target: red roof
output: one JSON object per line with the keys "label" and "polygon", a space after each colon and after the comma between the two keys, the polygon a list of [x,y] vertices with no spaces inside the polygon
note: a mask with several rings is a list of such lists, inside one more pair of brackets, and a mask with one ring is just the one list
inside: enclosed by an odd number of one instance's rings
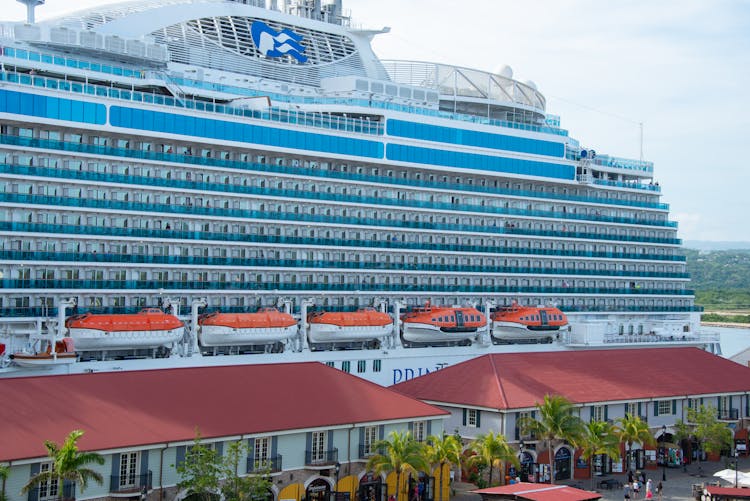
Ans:
{"label": "red roof", "polygon": [[696,348],[641,348],[637,349],[592,350],[553,352],[498,354],[485,355],[396,385],[392,388],[407,395],[427,401],[460,404],[499,409],[531,408],[547,394],[561,394],[575,403],[585,403],[750,391],[750,368]]}
{"label": "red roof", "polygon": [[706,486],[705,488],[707,492],[713,496],[725,496],[732,499],[750,499],[750,489],[744,488],[723,487],[715,486]]}
{"label": "red roof", "polygon": [[470,491],[485,496],[502,496],[506,499],[531,500],[538,501],[579,501],[596,500],[601,499],[601,494],[594,492],[586,491],[563,485],[540,484],[520,482],[515,484]]}
{"label": "red roof", "polygon": [[443,417],[446,412],[375,384],[316,362],[195,368],[0,379],[0,457],[2,461],[46,456],[43,440],[61,442],[71,430],[80,429],[86,431],[79,444],[84,450],[103,450],[150,444],[193,440],[197,426],[204,438],[220,437],[412,418]]}

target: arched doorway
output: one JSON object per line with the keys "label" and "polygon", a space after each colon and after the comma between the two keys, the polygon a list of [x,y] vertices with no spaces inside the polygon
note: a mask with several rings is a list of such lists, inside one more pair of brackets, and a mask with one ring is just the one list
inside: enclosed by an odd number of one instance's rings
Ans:
{"label": "arched doorway", "polygon": [[434,477],[429,476],[423,472],[419,472],[418,476],[415,478],[410,475],[408,483],[409,489],[409,501],[434,501],[434,484],[435,480]]}
{"label": "arched doorway", "polygon": [[525,451],[519,454],[519,462],[521,466],[520,471],[520,478],[522,482],[528,482],[530,478],[534,478],[535,470],[534,465],[535,463],[533,455],[530,453]]}
{"label": "arched doorway", "polygon": [[380,477],[375,475],[371,472],[367,472],[359,479],[358,496],[359,501],[386,501],[386,496],[387,486]]}
{"label": "arched doorway", "polygon": [[555,468],[554,476],[555,480],[566,480],[572,478],[572,455],[570,450],[566,447],[561,447],[555,454],[554,458]]}
{"label": "arched doorway", "polygon": [[310,482],[305,491],[306,501],[330,501],[331,497],[331,487],[328,481],[323,478],[317,478]]}

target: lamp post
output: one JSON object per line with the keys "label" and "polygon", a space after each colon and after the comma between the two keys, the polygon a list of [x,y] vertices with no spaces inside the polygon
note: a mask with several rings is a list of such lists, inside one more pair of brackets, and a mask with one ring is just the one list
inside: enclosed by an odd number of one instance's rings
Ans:
{"label": "lamp post", "polygon": [[665,446],[666,425],[663,425],[662,428],[661,443],[662,441],[662,456],[663,466],[662,477],[662,481],[666,481],[666,466],[668,455]]}
{"label": "lamp post", "polygon": [[524,452],[525,444],[522,438],[519,443],[519,452],[521,468],[521,473],[522,477],[522,481],[528,481],[528,471],[526,471],[527,466],[524,461],[525,457]]}
{"label": "lamp post", "polygon": [[735,462],[734,467],[735,465],[735,488],[738,488],[738,464],[739,452],[735,445],[734,456]]}

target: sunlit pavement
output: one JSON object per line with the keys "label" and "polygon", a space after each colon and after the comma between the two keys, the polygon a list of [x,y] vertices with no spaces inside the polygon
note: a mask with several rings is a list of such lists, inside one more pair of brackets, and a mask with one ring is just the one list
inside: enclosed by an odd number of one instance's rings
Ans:
{"label": "sunlit pavement", "polygon": [[[732,468],[734,460],[728,460],[723,457],[721,461],[696,463],[690,464],[684,472],[682,468],[666,468],[666,481],[661,482],[664,486],[663,501],[685,501],[694,500],[693,491],[693,484],[714,484],[718,481],[724,486],[733,488],[733,485],[712,476],[713,473],[726,468]],[[623,488],[605,489],[600,489],[597,484],[604,478],[612,478],[624,483],[626,479],[626,474],[614,474],[601,477],[595,477],[594,484],[594,489],[602,495],[602,499],[609,501],[623,501]],[[468,492],[476,488],[473,484],[454,482],[453,487],[456,493],[451,501],[479,501],[480,496]],[[646,469],[646,478],[652,480],[654,487],[662,480],[662,468],[654,470]],[[585,489],[591,490],[591,479],[584,479],[570,482],[559,482]],[[740,458],[739,463],[739,471],[750,471],[750,458]],[[640,497],[634,498],[631,494],[631,499],[645,499],[645,488],[641,488]],[[658,500],[656,494],[653,499]]]}

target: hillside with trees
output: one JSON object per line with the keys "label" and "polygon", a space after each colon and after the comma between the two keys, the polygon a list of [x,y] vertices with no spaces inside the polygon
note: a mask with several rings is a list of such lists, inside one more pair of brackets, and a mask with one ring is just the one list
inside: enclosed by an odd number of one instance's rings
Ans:
{"label": "hillside with trees", "polygon": [[[696,291],[696,303],[705,308],[706,313],[702,319],[706,321],[729,321],[750,323],[750,250],[702,251],[686,249],[688,271],[691,275],[692,283],[691,287]],[[712,312],[722,312],[721,318],[713,318]]]}

